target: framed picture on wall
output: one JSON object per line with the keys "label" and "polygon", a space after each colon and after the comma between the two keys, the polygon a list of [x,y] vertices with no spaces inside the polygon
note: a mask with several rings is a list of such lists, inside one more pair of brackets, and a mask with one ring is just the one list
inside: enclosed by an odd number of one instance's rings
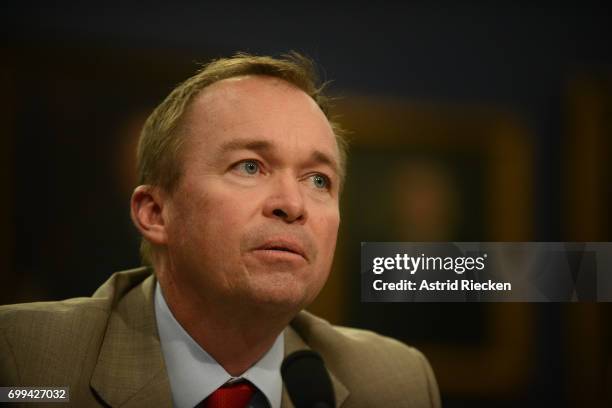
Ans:
{"label": "framed picture on wall", "polygon": [[533,235],[533,144],[529,131],[510,113],[482,107],[440,106],[363,97],[350,97],[338,103],[339,122],[349,130],[350,147],[347,182],[341,198],[342,221],[334,271],[326,287],[311,309],[335,322],[364,327],[390,335],[422,349],[431,361],[443,391],[457,395],[511,395],[526,386],[533,350],[533,315],[529,304],[464,304],[459,308],[452,304],[396,303],[380,304],[360,302],[360,242],[365,241],[529,241]]}

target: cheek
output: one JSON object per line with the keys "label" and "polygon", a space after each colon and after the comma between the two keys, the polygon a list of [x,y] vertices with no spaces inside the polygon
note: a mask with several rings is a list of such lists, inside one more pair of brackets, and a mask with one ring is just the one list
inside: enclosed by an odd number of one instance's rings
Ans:
{"label": "cheek", "polygon": [[317,240],[319,249],[319,262],[331,267],[337,239],[339,223],[339,216],[338,211],[331,210],[327,213],[313,220],[313,224],[315,227],[315,239]]}
{"label": "cheek", "polygon": [[220,256],[232,256],[238,254],[241,233],[249,218],[249,209],[245,205],[249,200],[238,197],[235,192],[231,194],[212,187],[207,187],[208,195],[198,191],[190,191],[185,194],[187,204],[180,210],[184,213],[181,222],[186,232],[186,238],[192,242],[184,242],[188,245],[195,245],[213,258]]}

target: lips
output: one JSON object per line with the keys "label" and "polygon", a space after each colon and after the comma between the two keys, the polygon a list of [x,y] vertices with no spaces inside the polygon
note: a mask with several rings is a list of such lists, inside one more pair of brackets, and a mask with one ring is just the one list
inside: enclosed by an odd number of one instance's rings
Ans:
{"label": "lips", "polygon": [[272,239],[267,241],[261,245],[255,248],[256,251],[275,251],[291,253],[298,255],[302,257],[307,260],[308,259],[306,255],[305,251],[302,245],[296,241],[285,239]]}

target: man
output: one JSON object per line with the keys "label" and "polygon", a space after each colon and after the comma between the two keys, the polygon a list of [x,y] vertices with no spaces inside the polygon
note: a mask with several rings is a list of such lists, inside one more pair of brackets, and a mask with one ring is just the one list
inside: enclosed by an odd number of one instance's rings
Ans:
{"label": "man", "polygon": [[345,172],[345,146],[337,126],[328,119],[326,101],[317,85],[311,61],[294,53],[279,59],[241,54],[212,62],[173,91],[150,116],[143,129],[138,150],[140,182],[131,199],[131,216],[143,237],[142,254],[151,267],[114,274],[91,298],[3,307],[0,313],[1,386],[70,386],[71,400],[85,406],[212,406],[227,397],[251,406],[292,407],[279,370],[283,357],[297,350],[312,349],[321,355],[329,373],[337,407],[400,406],[439,406],[439,394],[430,366],[419,351],[370,332],[336,327],[304,311],[323,287],[331,267],[340,219],[339,199]]}

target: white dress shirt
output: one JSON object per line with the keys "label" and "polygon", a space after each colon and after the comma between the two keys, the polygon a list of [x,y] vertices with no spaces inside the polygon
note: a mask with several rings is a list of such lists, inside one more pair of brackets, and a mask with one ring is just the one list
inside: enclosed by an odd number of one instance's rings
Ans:
{"label": "white dress shirt", "polygon": [[[174,406],[180,408],[192,408],[228,381],[235,379],[187,333],[173,315],[165,301],[159,283],[157,283],[155,293],[155,314],[162,350],[171,388]],[[271,408],[280,408],[282,391],[282,381],[280,370],[284,354],[284,334],[281,332],[268,352],[254,365],[239,377],[248,380],[259,389],[267,399]]]}

